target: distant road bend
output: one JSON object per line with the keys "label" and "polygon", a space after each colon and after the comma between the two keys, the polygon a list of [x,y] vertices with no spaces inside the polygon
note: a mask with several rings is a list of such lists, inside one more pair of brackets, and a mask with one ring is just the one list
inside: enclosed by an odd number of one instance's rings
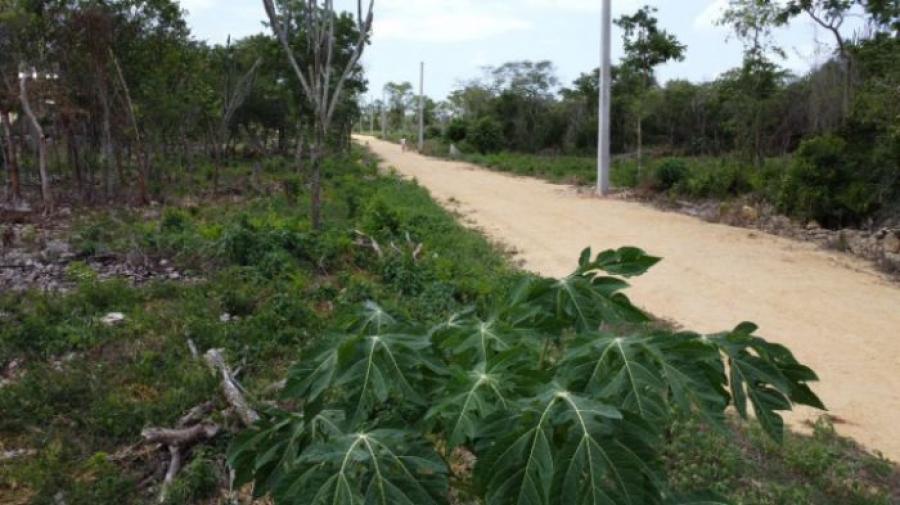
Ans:
{"label": "distant road bend", "polygon": [[[696,331],[711,333],[730,329],[742,321],[753,321],[760,326],[760,335],[788,346],[800,360],[814,368],[822,380],[814,386],[836,419],[838,431],[900,463],[900,289],[881,278],[867,263],[806,244],[755,231],[704,222],[692,217],[660,211],[641,204],[577,196],[570,187],[485,170],[469,164],[435,159],[400,150],[399,146],[370,137],[357,136],[390,166],[405,176],[414,177],[441,203],[458,211],[490,237],[517,249],[526,269],[551,277],[569,274],[582,248],[590,246],[597,250],[633,245],[665,259],[645,276],[632,281],[631,299],[650,312]],[[813,413],[805,409],[789,416],[795,427]]]}

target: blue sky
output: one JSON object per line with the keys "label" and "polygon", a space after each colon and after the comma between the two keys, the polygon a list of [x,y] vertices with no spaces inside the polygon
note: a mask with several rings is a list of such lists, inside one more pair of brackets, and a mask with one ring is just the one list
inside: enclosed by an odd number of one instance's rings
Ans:
{"label": "blue sky", "polygon": [[[445,97],[459,81],[479,76],[481,67],[516,60],[552,60],[562,83],[569,83],[581,73],[597,67],[599,59],[599,40],[600,0],[376,0],[375,28],[372,45],[366,49],[363,61],[370,83],[370,94],[379,96],[382,85],[389,81],[409,81],[418,86],[419,61],[426,62],[426,94],[439,99]],[[660,25],[673,33],[688,47],[685,60],[660,67],[658,74],[661,80],[680,78],[707,80],[741,63],[741,46],[724,27],[716,26],[715,21],[728,0],[613,0],[613,17],[632,12],[644,4],[657,6]],[[181,0],[182,7],[188,11],[188,22],[195,37],[215,43],[223,43],[228,35],[237,38],[263,31],[262,21],[264,14],[261,0]],[[829,34],[817,28],[804,17],[799,17],[789,26],[775,31],[776,41],[789,55],[781,64],[801,74],[828,56],[831,40]],[[615,28],[613,56],[614,62],[621,54],[621,33]],[[355,7],[355,1],[335,0],[338,7]],[[847,31],[859,25],[858,19],[847,22]]]}

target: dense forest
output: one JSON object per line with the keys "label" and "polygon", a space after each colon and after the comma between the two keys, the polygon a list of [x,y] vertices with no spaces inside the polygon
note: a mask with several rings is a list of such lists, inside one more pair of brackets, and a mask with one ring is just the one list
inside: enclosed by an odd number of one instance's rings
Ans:
{"label": "dense forest", "polygon": [[[676,162],[664,164],[659,175],[642,169],[646,161],[670,157],[730,160],[706,171],[707,180],[692,180],[693,186],[680,188],[690,196],[725,198],[757,188],[788,214],[801,219],[817,219],[828,226],[858,225],[871,216],[897,215],[900,204],[900,116],[898,88],[900,84],[900,17],[897,2],[797,1],[787,2],[733,2],[720,20],[744,46],[744,63],[709,82],[696,83],[684,80],[657,81],[654,70],[664,62],[683,59],[687,48],[661,26],[650,6],[616,20],[623,33],[625,53],[612,75],[612,146],[615,153],[634,162],[634,174],[618,183],[638,186],[643,182],[665,190],[680,182],[690,168]],[[551,61],[517,61],[484,69],[484,76],[464,83],[443,102],[426,101],[427,137],[455,143],[465,152],[492,153],[500,150],[549,155],[591,155],[597,147],[598,71],[585,73],[569,85],[560,84]],[[823,34],[821,42],[834,56],[805,75],[795,75],[782,67],[786,49],[774,44],[773,30],[799,17],[813,21]],[[413,130],[417,98],[410,83],[389,83],[385,88],[387,104],[376,101],[365,109],[378,129],[384,120],[386,132]],[[843,27],[850,19],[864,18],[864,28],[855,32]]]}

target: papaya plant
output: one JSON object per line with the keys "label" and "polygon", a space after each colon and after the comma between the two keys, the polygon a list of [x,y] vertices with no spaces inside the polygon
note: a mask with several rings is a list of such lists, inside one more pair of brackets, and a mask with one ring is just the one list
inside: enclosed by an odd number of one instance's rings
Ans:
{"label": "papaya plant", "polygon": [[659,261],[636,248],[625,248],[596,255],[583,251],[576,271],[561,280],[529,277],[484,317],[469,310],[430,328],[394,317],[372,302],[366,305],[345,334],[331,337],[317,355],[292,366],[283,395],[294,411],[269,408],[261,422],[234,439],[228,455],[239,485],[253,481],[255,493],[285,504],[436,504],[449,502],[495,505],[721,503],[713,496],[679,497],[669,493],[659,453],[667,429],[676,416],[696,416],[713,427],[724,427],[728,406],[746,418],[751,409],[768,435],[780,441],[784,427],[781,414],[797,403],[825,409],[807,384],[818,379],[813,371],[799,363],[787,349],[754,336],[757,327],[747,322],[730,331],[713,335],[658,330],[624,294],[628,277],[641,275]]}

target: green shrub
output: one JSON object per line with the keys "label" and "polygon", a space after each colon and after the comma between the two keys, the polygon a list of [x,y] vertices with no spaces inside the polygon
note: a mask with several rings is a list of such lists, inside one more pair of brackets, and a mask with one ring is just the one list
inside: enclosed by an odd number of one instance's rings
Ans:
{"label": "green shrub", "polygon": [[667,191],[683,181],[688,174],[688,168],[687,164],[684,160],[672,158],[664,160],[656,166],[653,172],[653,182],[656,189],[660,191]]}
{"label": "green shrub", "polygon": [[466,139],[468,130],[468,125],[467,121],[461,118],[454,118],[447,126],[445,134],[446,139],[451,142],[458,143]]}
{"label": "green shrub", "polygon": [[168,207],[163,212],[160,222],[160,230],[163,232],[182,232],[191,224],[191,218],[186,211],[178,208]]}
{"label": "green shrub", "polygon": [[484,154],[499,151],[503,145],[504,141],[502,126],[496,120],[488,116],[477,120],[468,134],[466,138],[480,153]]}
{"label": "green shrub", "polygon": [[847,169],[846,142],[840,137],[833,135],[825,135],[804,141],[798,150],[785,176],[778,202],[779,209],[788,214],[803,220],[815,219],[824,225],[838,225],[852,217],[852,212],[842,201],[859,189],[848,185]]}

